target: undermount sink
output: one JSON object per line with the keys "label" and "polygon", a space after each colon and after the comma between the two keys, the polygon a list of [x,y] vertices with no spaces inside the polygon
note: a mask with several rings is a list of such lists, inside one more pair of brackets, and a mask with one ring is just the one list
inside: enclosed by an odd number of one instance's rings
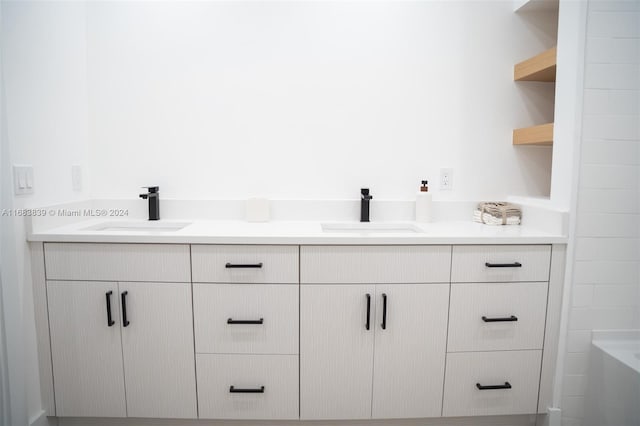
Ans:
{"label": "undermount sink", "polygon": [[182,229],[192,223],[188,222],[136,222],[114,221],[112,222],[104,222],[81,229],[87,231],[124,232],[174,232]]}
{"label": "undermount sink", "polygon": [[325,223],[321,224],[322,230],[323,232],[336,233],[383,233],[406,234],[423,233],[424,231],[419,227],[410,223],[394,223],[390,222],[384,223],[371,223],[348,222],[344,223]]}

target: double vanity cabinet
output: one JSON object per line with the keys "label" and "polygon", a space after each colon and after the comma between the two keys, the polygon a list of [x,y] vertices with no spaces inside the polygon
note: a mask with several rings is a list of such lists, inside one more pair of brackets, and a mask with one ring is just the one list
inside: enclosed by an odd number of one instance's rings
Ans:
{"label": "double vanity cabinet", "polygon": [[342,419],[415,418],[539,413],[542,409],[543,384],[550,367],[543,367],[552,245],[276,245],[138,244],[45,242],[41,244],[47,314],[39,320],[48,322],[50,352],[40,350],[41,371],[49,362],[53,405],[50,415],[61,417],[126,417],[226,419]]}

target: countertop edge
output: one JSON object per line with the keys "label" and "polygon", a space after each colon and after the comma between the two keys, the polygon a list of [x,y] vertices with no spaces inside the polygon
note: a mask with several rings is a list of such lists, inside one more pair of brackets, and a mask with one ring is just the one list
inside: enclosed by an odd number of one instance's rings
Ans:
{"label": "countertop edge", "polygon": [[489,237],[473,236],[447,237],[434,236],[430,237],[420,237],[412,236],[408,237],[350,236],[342,237],[326,236],[194,236],[142,235],[137,236],[131,235],[88,235],[48,234],[30,234],[28,242],[92,243],[171,244],[217,244],[240,245],[455,245],[514,245],[537,244],[567,244],[569,238],[562,236]]}

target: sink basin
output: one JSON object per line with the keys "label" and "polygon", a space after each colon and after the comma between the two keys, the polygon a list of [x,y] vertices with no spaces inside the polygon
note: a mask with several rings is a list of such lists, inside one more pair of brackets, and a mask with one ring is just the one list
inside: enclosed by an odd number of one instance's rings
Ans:
{"label": "sink basin", "polygon": [[121,232],[174,232],[182,229],[192,223],[188,222],[141,222],[114,221],[112,222],[105,222],[84,228],[81,230],[88,231]]}
{"label": "sink basin", "polygon": [[416,225],[409,223],[394,223],[390,222],[384,223],[372,223],[348,222],[346,223],[325,223],[321,224],[322,230],[324,232],[337,233],[356,233],[360,234],[365,233],[382,233],[405,234],[423,233],[424,231]]}

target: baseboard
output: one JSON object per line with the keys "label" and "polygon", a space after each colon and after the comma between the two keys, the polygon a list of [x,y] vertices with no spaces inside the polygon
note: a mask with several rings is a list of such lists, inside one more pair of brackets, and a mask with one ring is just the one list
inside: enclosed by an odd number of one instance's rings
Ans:
{"label": "baseboard", "polygon": [[385,420],[317,421],[306,421],[292,420],[282,421],[272,420],[268,421],[218,420],[189,420],[167,419],[107,418],[59,418],[59,426],[532,426],[540,423],[548,415],[519,415],[517,416],[494,416],[420,419]]}

